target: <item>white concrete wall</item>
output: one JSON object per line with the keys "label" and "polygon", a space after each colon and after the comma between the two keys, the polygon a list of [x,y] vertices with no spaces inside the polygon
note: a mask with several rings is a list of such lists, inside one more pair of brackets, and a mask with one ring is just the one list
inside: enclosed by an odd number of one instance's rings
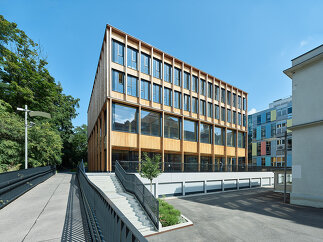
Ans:
{"label": "white concrete wall", "polygon": [[[274,172],[226,172],[206,173],[200,172],[198,173],[163,173],[155,179],[153,181],[153,192],[155,196],[160,196],[165,195],[169,196],[180,195],[186,195],[196,193],[203,193],[227,190],[232,190],[261,186],[268,186],[273,184],[274,180]],[[141,181],[150,189],[150,184],[149,179],[141,178],[139,174],[136,174]]]}
{"label": "white concrete wall", "polygon": [[[313,126],[308,126],[293,130],[293,141],[292,148],[293,162],[292,177],[293,181],[291,199],[291,203],[295,204],[318,207],[323,207],[323,123]],[[305,123],[323,120],[323,58],[306,66],[299,70],[296,70],[293,76],[293,126]]]}

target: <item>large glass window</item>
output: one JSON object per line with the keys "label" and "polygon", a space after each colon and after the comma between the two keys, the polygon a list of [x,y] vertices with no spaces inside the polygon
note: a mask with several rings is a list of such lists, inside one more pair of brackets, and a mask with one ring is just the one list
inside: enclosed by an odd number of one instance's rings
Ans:
{"label": "large glass window", "polygon": [[190,111],[190,96],[185,94],[184,95],[184,110],[186,111]]}
{"label": "large glass window", "polygon": [[182,170],[182,166],[181,164],[182,160],[182,156],[179,154],[169,154],[165,153],[164,156],[164,171],[167,172],[176,172],[174,171],[181,172]]}
{"label": "large glass window", "polygon": [[225,101],[226,95],[225,94],[226,92],[224,88],[221,88],[221,102],[224,103],[225,103],[226,99]]}
{"label": "large glass window", "polygon": [[181,120],[180,118],[164,114],[164,136],[165,138],[180,139],[181,135],[180,136],[181,126]]}
{"label": "large glass window", "polygon": [[206,115],[206,102],[204,100],[200,100],[200,114],[202,115]]}
{"label": "large glass window", "polygon": [[246,98],[243,98],[243,110],[246,110]]}
{"label": "large glass window", "polygon": [[229,109],[227,109],[227,122],[231,123],[231,110]]}
{"label": "large glass window", "polygon": [[205,96],[206,94],[206,84],[205,80],[201,79],[200,82],[200,94]]}
{"label": "large glass window", "polygon": [[184,120],[184,140],[188,141],[192,141],[196,142],[197,141],[198,133],[198,127],[197,122],[189,120]]}
{"label": "large glass window", "polygon": [[215,100],[219,100],[219,87],[218,86],[214,86],[215,90],[214,94],[215,92]]}
{"label": "large glass window", "polygon": [[181,96],[182,94],[180,92],[174,91],[174,107],[178,109],[181,109]]}
{"label": "large glass window", "polygon": [[137,70],[138,56],[138,51],[130,47],[128,47],[127,52],[127,66],[133,69]]}
{"label": "large glass window", "polygon": [[238,133],[238,147],[241,148],[245,148],[245,133],[239,132]]}
{"label": "large glass window", "polygon": [[233,107],[236,107],[237,97],[236,99],[236,95],[237,94],[233,93]]}
{"label": "large glass window", "polygon": [[198,103],[198,99],[194,97],[192,99],[192,112],[197,114],[198,112],[198,107],[199,107]]}
{"label": "large glass window", "polygon": [[241,113],[238,113],[238,125],[241,125],[242,124]]}
{"label": "large glass window", "polygon": [[197,94],[198,90],[198,77],[193,75],[192,78],[192,91],[196,92]]}
{"label": "large glass window", "polygon": [[223,128],[216,127],[214,128],[215,132],[214,131],[215,139],[215,144],[218,145],[224,145],[225,143],[225,129]]}
{"label": "large glass window", "polygon": [[213,115],[213,104],[209,102],[208,103],[208,110],[207,108],[208,117],[211,117],[212,119]]}
{"label": "large glass window", "polygon": [[227,104],[230,105],[231,105],[231,92],[229,91],[227,91]]}
{"label": "large glass window", "polygon": [[219,119],[220,118],[219,113],[219,106],[217,105],[216,104],[214,108],[216,109],[214,111],[215,115],[215,119]]}
{"label": "large glass window", "polygon": [[157,103],[161,103],[162,91],[162,86],[161,86],[157,84],[153,84],[153,101]]}
{"label": "large glass window", "polygon": [[186,72],[184,72],[184,88],[190,90],[190,73]]}
{"label": "large glass window", "polygon": [[221,107],[221,121],[226,121],[226,117],[225,108],[223,107]]}
{"label": "large glass window", "polygon": [[178,86],[181,86],[181,70],[177,68],[175,68],[174,73],[174,84]]}
{"label": "large glass window", "polygon": [[198,157],[196,156],[189,155],[185,155],[184,158],[184,171],[189,172],[197,172],[198,170]]}
{"label": "large glass window", "polygon": [[113,47],[112,54],[112,61],[119,64],[124,65],[124,44],[121,43],[115,40],[113,40],[112,43],[112,49]]}
{"label": "large glass window", "polygon": [[200,126],[200,142],[205,143],[212,144],[212,126],[207,124],[201,123]]}
{"label": "large glass window", "polygon": [[112,90],[115,91],[122,93],[124,93],[124,73],[114,70],[112,70]]}
{"label": "large glass window", "polygon": [[241,109],[241,96],[238,96],[238,108]]}
{"label": "large glass window", "polygon": [[233,124],[236,124],[236,111],[233,111],[233,115],[232,120]]}
{"label": "large glass window", "polygon": [[243,114],[243,125],[245,128],[246,124],[246,116],[247,115]]}
{"label": "large glass window", "polygon": [[172,66],[166,63],[164,63],[164,79],[166,82],[170,82],[171,84],[172,80]]}
{"label": "large glass window", "polygon": [[127,94],[133,96],[137,97],[138,96],[137,93],[137,81],[138,79],[136,77],[129,75],[127,77]]}
{"label": "large glass window", "polygon": [[213,98],[213,84],[209,82],[208,83],[208,96],[209,98]]}
{"label": "large glass window", "polygon": [[156,136],[161,136],[161,114],[159,113],[146,110],[141,110],[141,134],[145,135]]}
{"label": "large glass window", "polygon": [[161,61],[155,58],[153,60],[153,76],[159,79],[161,79]]}
{"label": "large glass window", "polygon": [[164,88],[164,105],[171,106],[172,106],[172,90],[168,88]]}
{"label": "large glass window", "polygon": [[141,98],[146,100],[150,100],[150,82],[147,81],[142,79],[141,82]]}
{"label": "large glass window", "polygon": [[112,108],[112,129],[115,131],[120,131],[124,132],[137,133],[137,115],[138,111],[137,108],[132,107],[119,104],[115,103],[113,103]]}
{"label": "large glass window", "polygon": [[146,74],[150,74],[150,56],[146,55],[148,54],[141,53],[141,72]]}
{"label": "large glass window", "polygon": [[235,147],[236,139],[235,134],[236,134],[234,130],[227,129],[227,146]]}

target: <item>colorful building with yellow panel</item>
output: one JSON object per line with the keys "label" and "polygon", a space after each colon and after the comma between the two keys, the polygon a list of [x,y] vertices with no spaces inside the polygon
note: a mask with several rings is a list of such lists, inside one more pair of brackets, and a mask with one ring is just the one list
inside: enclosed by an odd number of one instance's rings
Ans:
{"label": "colorful building with yellow panel", "polygon": [[[289,98],[280,99],[270,103],[268,109],[258,112],[248,116],[248,131],[249,153],[249,163],[255,166],[284,166],[285,158],[285,140],[284,135],[287,128],[292,126],[292,97],[287,97]],[[292,139],[290,131],[288,131],[287,146],[287,166],[291,168],[292,162]]]}

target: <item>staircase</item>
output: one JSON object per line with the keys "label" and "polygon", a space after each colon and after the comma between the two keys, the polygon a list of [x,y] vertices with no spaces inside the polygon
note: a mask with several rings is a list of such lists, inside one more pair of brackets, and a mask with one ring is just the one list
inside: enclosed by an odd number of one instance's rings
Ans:
{"label": "staircase", "polygon": [[156,232],[156,230],[153,224],[148,216],[137,200],[135,196],[126,192],[121,184],[115,174],[99,173],[87,173],[89,180],[94,183],[97,187],[103,191],[106,195],[118,208],[127,218],[138,230],[143,236],[149,235]]}

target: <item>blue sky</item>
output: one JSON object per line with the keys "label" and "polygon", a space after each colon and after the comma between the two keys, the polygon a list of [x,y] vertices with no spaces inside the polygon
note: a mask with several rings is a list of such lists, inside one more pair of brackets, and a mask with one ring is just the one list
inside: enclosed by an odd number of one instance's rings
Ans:
{"label": "blue sky", "polygon": [[40,43],[49,63],[48,68],[51,74],[64,87],[64,92],[80,99],[79,116],[73,121],[74,125],[80,125],[87,122],[87,110],[105,27],[107,23],[124,31],[202,70],[242,89],[249,93],[249,110],[254,108],[258,111],[266,108],[271,101],[291,95],[291,80],[281,72],[292,65],[290,60],[323,43],[323,1],[255,1],[192,1],[188,0],[152,1],[123,1],[43,0],[1,0],[1,13],[8,20],[14,22],[35,41]]}

